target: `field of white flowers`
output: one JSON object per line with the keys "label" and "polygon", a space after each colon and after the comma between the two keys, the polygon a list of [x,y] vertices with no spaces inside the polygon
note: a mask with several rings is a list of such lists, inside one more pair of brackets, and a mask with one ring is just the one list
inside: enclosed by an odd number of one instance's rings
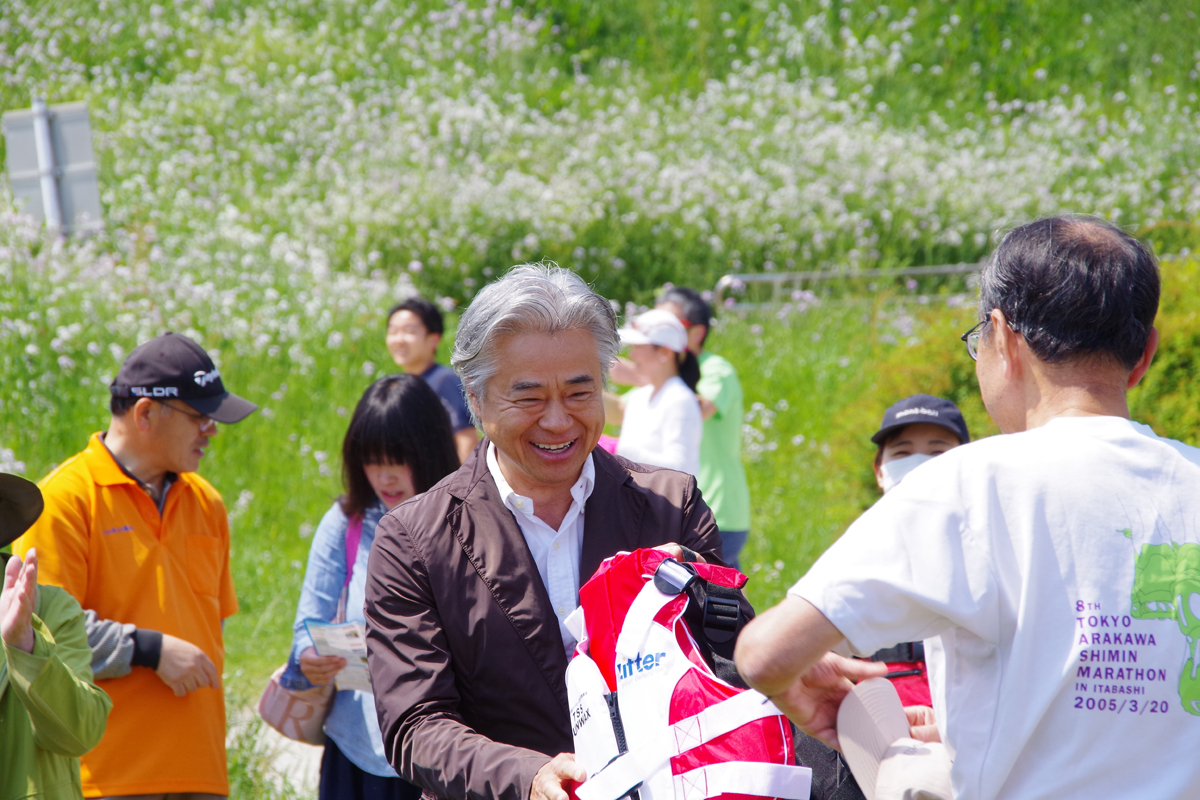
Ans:
{"label": "field of white flowers", "polygon": [[[35,90],[55,101],[86,99],[92,110],[109,234],[85,243],[49,244],[9,209],[0,216],[1,346],[6,374],[28,375],[7,388],[6,407],[36,409],[41,374],[101,386],[119,351],[164,328],[195,332],[226,353],[284,353],[302,375],[320,354],[359,341],[364,320],[416,285],[452,306],[467,302],[481,283],[512,263],[547,257],[577,269],[609,297],[640,300],[668,279],[709,286],[724,272],[885,266],[976,260],[1005,225],[1061,209],[1095,212],[1137,229],[1200,216],[1200,115],[1196,102],[1199,51],[1157,53],[1113,95],[1065,84],[1034,101],[989,92],[969,111],[949,100],[921,115],[891,109],[875,87],[944,77],[944,65],[914,61],[932,45],[978,33],[978,22],[933,2],[911,7],[858,3],[749,4],[749,12],[712,19],[712,36],[729,40],[725,71],[691,91],[662,92],[647,65],[589,52],[563,54],[552,12],[509,2],[328,4],[305,0],[246,3],[56,3],[8,2],[0,26],[0,96],[11,106],[24,105]],[[1185,3],[1167,3],[1154,31],[1163,37],[1182,28],[1200,36],[1200,21]],[[1086,13],[1074,20],[1083,42],[1105,22]],[[1030,93],[1053,76],[1030,60]],[[955,68],[984,82],[989,65],[974,61]],[[1159,86],[1154,69],[1181,82]]]}
{"label": "field of white flowers", "polygon": [[[114,264],[228,291],[297,273],[316,284],[332,273],[413,280],[453,302],[469,300],[479,283],[510,263],[546,256],[579,269],[610,296],[628,296],[689,269],[703,285],[727,271],[866,266],[975,260],[1000,228],[1031,216],[1067,209],[1091,210],[1133,227],[1200,214],[1195,63],[1179,85],[1154,86],[1150,77],[1110,96],[1067,83],[1037,101],[989,93],[977,108],[962,111],[951,98],[903,126],[876,88],[904,73],[909,81],[945,72],[943,65],[914,62],[916,25],[942,10],[863,3],[755,4],[757,33],[720,76],[689,92],[657,93],[645,66],[602,56],[564,77],[550,15],[502,0],[436,6],[381,1],[322,13],[323,2],[278,0],[260,4],[96,4],[102,24],[81,26],[73,4],[11,3],[4,15],[10,47],[0,53],[6,101],[24,104],[34,88],[53,100],[87,99],[94,111],[108,220],[135,233],[109,246]],[[952,12],[936,32],[941,40],[969,35],[972,21]],[[1182,4],[1159,28],[1188,28],[1200,38],[1200,20]],[[1151,61],[1195,62],[1200,53],[1152,54]],[[114,55],[90,65],[69,55],[80,50]],[[1102,22],[1084,14],[1076,22],[1082,36]],[[975,61],[956,70],[985,77],[986,65]],[[804,66],[809,60],[838,67],[828,75]],[[1030,64],[1031,83],[1053,80]]]}
{"label": "field of white flowers", "polygon": [[[86,100],[91,112],[107,230],[87,240],[53,241],[0,197],[0,465],[39,477],[105,422],[106,386],[128,349],[168,328],[194,336],[213,352],[232,388],[262,404],[261,414],[222,432],[203,468],[229,501],[239,539],[237,572],[243,612],[230,628],[231,671],[254,683],[283,656],[308,531],[337,491],[336,455],[347,412],[373,374],[392,368],[382,345],[382,311],[417,288],[454,310],[511,263],[548,258],[577,270],[615,302],[646,302],[666,280],[710,288],[723,273],[870,268],[975,261],[1015,222],[1059,210],[1097,213],[1150,236],[1200,218],[1200,11],[1188,0],[1026,2],[1019,13],[998,0],[764,0],[563,2],[346,0],[7,0],[0,12],[0,106],[22,109],[36,92],[52,103]],[[751,476],[758,499],[758,601],[777,595],[867,495],[860,485],[840,493],[827,471],[829,440],[820,416],[846,402],[863,366],[914,338],[914,318],[881,304],[851,313],[803,301],[793,318],[729,319],[721,331],[748,387]],[[778,553],[808,537],[806,554],[785,564]]]}

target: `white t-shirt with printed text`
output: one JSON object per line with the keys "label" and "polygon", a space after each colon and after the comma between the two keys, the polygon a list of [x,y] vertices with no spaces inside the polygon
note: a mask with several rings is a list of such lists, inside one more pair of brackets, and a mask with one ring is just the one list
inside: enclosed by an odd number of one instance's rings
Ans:
{"label": "white t-shirt with printed text", "polygon": [[902,641],[926,639],[934,707],[942,737],[954,754],[954,796],[973,800],[1049,798],[1200,798],[1200,657],[1200,450],[1155,435],[1149,427],[1116,417],[1059,418],[1028,432],[994,437],[953,449],[916,469],[850,527],[789,592],[813,603],[846,637],[853,651],[864,655]]}

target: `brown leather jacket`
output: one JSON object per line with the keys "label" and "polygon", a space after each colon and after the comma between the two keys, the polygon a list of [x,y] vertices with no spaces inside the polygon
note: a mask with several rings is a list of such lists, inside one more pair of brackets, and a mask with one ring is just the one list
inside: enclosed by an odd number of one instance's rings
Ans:
{"label": "brown leather jacket", "polygon": [[[365,605],[369,665],[386,754],[399,773],[434,797],[460,799],[527,800],[534,773],[556,753],[573,751],[566,694],[564,645],[548,595],[514,516],[503,504],[486,464],[486,439],[464,465],[425,494],[404,503],[382,518],[370,556]],[[596,476],[593,491],[586,505],[580,575],[585,582],[606,558],[618,552],[676,542],[701,554],[706,560],[720,562],[720,538],[711,511],[702,500],[693,477],[681,473],[634,464],[597,448],[593,453]]]}

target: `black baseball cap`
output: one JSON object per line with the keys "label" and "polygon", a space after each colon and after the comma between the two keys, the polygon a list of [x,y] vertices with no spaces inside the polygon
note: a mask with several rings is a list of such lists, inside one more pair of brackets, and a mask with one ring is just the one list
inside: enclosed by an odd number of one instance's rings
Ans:
{"label": "black baseball cap", "polygon": [[962,444],[969,443],[970,437],[966,423],[958,407],[951,401],[926,394],[917,394],[902,399],[888,408],[883,417],[879,430],[870,438],[875,445],[882,445],[891,433],[911,424],[918,423],[928,423],[941,426],[953,432]]}
{"label": "black baseball cap", "polygon": [[136,347],[126,359],[110,387],[113,397],[146,397],[159,400],[179,399],[198,412],[220,423],[237,423],[257,409],[257,405],[225,390],[219,372],[206,352],[194,341],[183,335],[168,332]]}
{"label": "black baseball cap", "polygon": [[44,508],[43,497],[37,485],[26,479],[12,474],[0,473],[0,547],[6,546],[17,539],[38,519]]}

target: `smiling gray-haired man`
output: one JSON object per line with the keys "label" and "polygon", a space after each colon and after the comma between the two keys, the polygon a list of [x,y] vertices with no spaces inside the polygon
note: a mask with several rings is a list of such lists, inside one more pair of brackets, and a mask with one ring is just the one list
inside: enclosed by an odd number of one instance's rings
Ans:
{"label": "smiling gray-haired man", "polygon": [[460,469],[425,494],[399,506],[382,519],[370,559],[366,598],[369,661],[386,752],[401,775],[437,797],[566,800],[563,782],[586,777],[574,761],[564,673],[574,642],[563,621],[578,606],[578,590],[606,557],[635,548],[665,546],[681,558],[720,559],[720,540],[713,518],[690,475],[630,463],[595,447],[604,424],[602,389],[619,344],[612,307],[569,270],[538,265],[518,267],[481,291],[460,320],[452,360],[486,437]]}

